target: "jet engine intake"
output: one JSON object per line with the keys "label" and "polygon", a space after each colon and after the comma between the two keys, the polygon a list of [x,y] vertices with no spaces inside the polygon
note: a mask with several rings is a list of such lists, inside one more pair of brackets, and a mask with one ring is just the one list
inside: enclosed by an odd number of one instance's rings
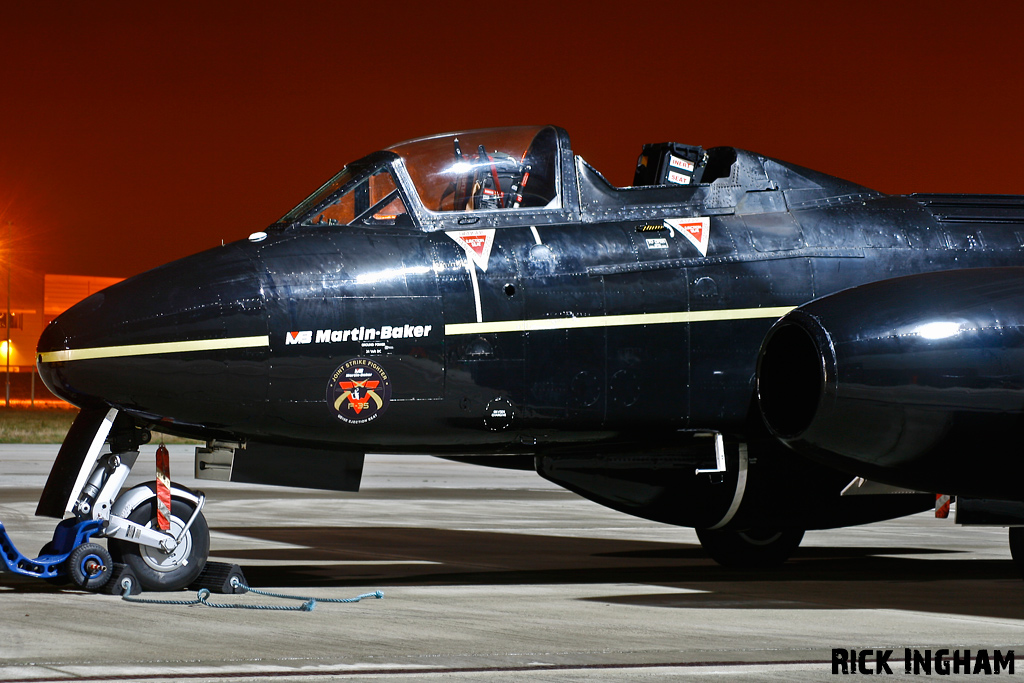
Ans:
{"label": "jet engine intake", "polygon": [[920,490],[1024,501],[1018,477],[1024,470],[1018,439],[1024,417],[1024,268],[984,268],[929,273],[896,278],[851,288],[808,303],[775,322],[761,345],[757,367],[757,394],[762,417],[773,435],[803,455],[866,478]]}

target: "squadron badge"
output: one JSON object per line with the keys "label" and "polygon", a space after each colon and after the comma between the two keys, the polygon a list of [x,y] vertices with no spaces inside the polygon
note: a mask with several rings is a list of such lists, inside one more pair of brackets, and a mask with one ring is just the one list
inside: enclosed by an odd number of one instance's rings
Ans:
{"label": "squadron badge", "polygon": [[354,358],[341,365],[333,374],[327,389],[327,400],[339,420],[351,424],[364,424],[372,421],[385,411],[391,396],[391,388],[387,373],[380,365],[366,358]]}

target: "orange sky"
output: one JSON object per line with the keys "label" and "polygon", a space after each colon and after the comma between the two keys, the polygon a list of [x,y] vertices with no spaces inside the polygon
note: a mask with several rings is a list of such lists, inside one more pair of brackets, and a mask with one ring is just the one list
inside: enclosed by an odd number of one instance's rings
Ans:
{"label": "orange sky", "polygon": [[13,221],[20,264],[49,272],[127,276],[178,257],[246,236],[275,220],[351,159],[404,139],[462,128],[553,122],[569,130],[576,150],[616,183],[628,183],[642,143],[660,141],[743,147],[890,192],[933,191],[1023,193],[1024,50],[1020,46],[1020,3],[931,3],[757,3],[673,2],[655,10],[638,3],[456,3],[347,2],[77,3],[6,4],[0,14],[0,219]]}

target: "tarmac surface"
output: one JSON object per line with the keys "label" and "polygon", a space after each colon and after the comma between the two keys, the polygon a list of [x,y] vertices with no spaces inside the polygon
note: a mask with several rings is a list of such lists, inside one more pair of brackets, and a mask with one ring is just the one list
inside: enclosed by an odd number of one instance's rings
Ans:
{"label": "tarmac surface", "polygon": [[[1024,660],[1024,585],[1010,558],[1004,528],[962,528],[928,514],[855,528],[808,533],[794,560],[771,572],[726,571],[704,556],[692,531],[632,518],[578,498],[530,473],[476,467],[425,457],[367,456],[361,493],[350,494],[193,480],[193,447],[171,446],[173,479],[207,492],[206,518],[211,528],[212,559],[240,564],[251,587],[318,598],[345,598],[380,590],[385,597],[352,604],[318,603],[312,612],[215,609],[202,605],[129,604],[118,597],[57,588],[38,580],[0,573],[0,681],[325,681],[331,679],[391,681],[633,681],[637,680],[832,681],[832,648],[895,650],[889,663],[896,676],[904,676],[904,649],[1014,650]],[[57,446],[0,446],[0,517],[18,548],[32,557],[49,538],[56,521],[32,516]],[[251,594],[211,596],[214,604],[295,606],[301,603]],[[152,479],[153,445],[145,448],[129,483]],[[144,598],[194,600],[195,592],[143,594]],[[1024,676],[1024,662],[1011,676]]]}

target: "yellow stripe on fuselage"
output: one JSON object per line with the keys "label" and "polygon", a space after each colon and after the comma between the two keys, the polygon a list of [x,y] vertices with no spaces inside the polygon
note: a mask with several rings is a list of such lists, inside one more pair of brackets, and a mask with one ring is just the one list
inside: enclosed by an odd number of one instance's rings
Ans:
{"label": "yellow stripe on fuselage", "polygon": [[656,313],[542,319],[450,324],[445,325],[445,335],[455,335],[517,332],[645,325],[770,318],[778,318],[793,310],[793,306],[776,307]]}
{"label": "yellow stripe on fuselage", "polygon": [[269,335],[218,339],[169,342],[116,346],[100,347],[43,352],[37,355],[37,361],[42,363],[63,362],[81,360],[128,357],[135,356],[247,348],[269,347]]}
{"label": "yellow stripe on fuselage", "polygon": [[[557,330],[720,321],[778,318],[793,310],[793,306],[775,307],[597,316],[450,324],[445,325],[445,334],[451,336],[459,335]],[[270,347],[269,335],[258,336],[99,347],[42,352],[37,355],[38,362],[47,363],[152,355],[250,348]]]}

